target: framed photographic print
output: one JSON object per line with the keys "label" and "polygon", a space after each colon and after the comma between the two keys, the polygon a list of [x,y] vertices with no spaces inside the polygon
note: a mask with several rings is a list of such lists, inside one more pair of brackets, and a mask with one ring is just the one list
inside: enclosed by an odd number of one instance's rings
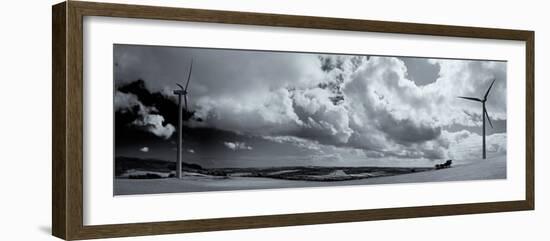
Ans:
{"label": "framed photographic print", "polygon": [[534,32],[530,31],[238,12],[68,1],[53,6],[53,195],[52,235],[69,240],[330,223],[527,210],[534,210]]}

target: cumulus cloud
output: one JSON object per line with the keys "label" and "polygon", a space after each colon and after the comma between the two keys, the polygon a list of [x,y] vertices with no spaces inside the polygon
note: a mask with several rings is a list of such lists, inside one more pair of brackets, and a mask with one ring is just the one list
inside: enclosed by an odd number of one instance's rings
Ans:
{"label": "cumulus cloud", "polygon": [[153,114],[149,114],[143,116],[140,118],[133,121],[132,124],[139,128],[147,131],[159,137],[166,139],[170,138],[175,131],[175,127],[170,124],[163,125],[164,117],[160,115]]}
{"label": "cumulus cloud", "polygon": [[302,124],[304,135],[309,136],[319,136],[332,139],[336,142],[343,143],[347,143],[353,131],[349,126],[349,117],[345,106],[341,105],[335,105],[331,100],[332,93],[328,89],[315,88],[310,89],[294,91],[292,98],[294,105],[296,114],[298,115]]}
{"label": "cumulus cloud", "polygon": [[[322,151],[327,146],[362,151],[353,155],[363,158],[388,159],[414,159],[469,158],[465,151],[460,151],[459,147],[475,141],[481,149],[479,134],[467,131],[449,132],[450,127],[481,128],[481,104],[456,98],[460,96],[482,97],[493,79],[497,79],[486,104],[492,120],[506,120],[506,62],[428,59],[426,63],[438,66],[439,74],[436,80],[415,80],[424,84],[419,85],[408,77],[407,67],[401,59],[392,57],[376,57],[268,52],[180,48],[138,48],[129,46],[116,51],[117,77],[121,82],[138,78],[152,79],[150,87],[172,97],[170,89],[186,75],[187,64],[194,55],[195,65],[189,90],[189,104],[196,117],[202,121],[190,121],[189,125],[193,127],[209,127],[251,136],[260,136],[275,142],[293,144],[306,149]],[[143,106],[135,96],[116,93],[115,98],[115,108],[127,111],[134,109],[143,114],[133,124],[163,138],[169,138],[175,128],[169,124],[163,125],[163,116],[150,107]],[[497,153],[505,152],[506,135],[501,133],[488,136],[488,148]],[[252,147],[242,142],[223,142],[230,150],[252,150]],[[345,157],[352,156],[351,150]]]}
{"label": "cumulus cloud", "polygon": [[243,142],[224,142],[224,145],[228,148],[234,151],[241,150],[252,150],[253,148],[245,143]]}
{"label": "cumulus cloud", "polygon": [[[361,146],[369,150],[369,154],[373,156],[380,156],[393,155],[398,157],[438,159],[446,156],[447,141],[442,134],[442,130],[452,125],[477,126],[481,123],[472,119],[464,112],[471,112],[480,111],[480,107],[459,99],[456,95],[480,95],[487,88],[492,76],[500,80],[493,88],[491,96],[494,107],[490,115],[494,118],[505,117],[505,107],[499,107],[505,104],[505,91],[505,63],[500,63],[485,65],[478,61],[465,61],[449,60],[441,62],[433,61],[431,63],[442,65],[440,76],[435,82],[422,86],[416,85],[413,81],[406,78],[406,67],[402,61],[397,58],[385,57],[372,57],[369,61],[363,64],[346,79],[344,88],[345,98],[349,101],[348,111],[351,120],[350,125],[354,131],[350,140],[352,145]],[[465,91],[471,88],[473,92]]]}
{"label": "cumulus cloud", "polygon": [[175,127],[168,123],[164,125],[164,117],[159,114],[152,114],[159,111],[155,108],[146,106],[140,102],[138,98],[133,94],[116,91],[114,98],[114,105],[115,111],[119,111],[123,113],[130,112],[136,115],[136,119],[131,122],[130,124],[137,128],[151,133],[159,137],[166,139],[170,138],[175,131]]}
{"label": "cumulus cloud", "polygon": [[149,152],[149,148],[147,147],[143,147],[139,149],[141,150],[139,151],[144,152]]}
{"label": "cumulus cloud", "polygon": [[288,143],[296,146],[300,148],[311,150],[318,151],[321,149],[321,145],[316,141],[314,141],[302,138],[291,136],[265,136],[262,138],[278,143]]}
{"label": "cumulus cloud", "polygon": [[118,91],[116,91],[114,97],[114,107],[115,111],[120,111],[124,112],[128,111],[132,111],[133,108],[138,108],[138,110],[136,111],[143,113],[143,112],[147,112],[146,108],[138,99],[134,94],[129,93],[125,93]]}
{"label": "cumulus cloud", "polygon": [[[470,132],[466,130],[460,130],[462,131],[452,132],[443,131],[443,135],[448,142],[447,157],[460,160],[478,159],[481,155],[482,151],[482,137],[475,133]],[[498,133],[486,136],[486,143],[487,147],[486,149],[487,155],[501,155],[506,153],[507,149],[506,133]]]}
{"label": "cumulus cloud", "polygon": [[453,110],[462,110],[471,113],[481,114],[481,104],[479,103],[456,98],[456,96],[467,96],[479,98],[483,98],[491,82],[496,79],[495,83],[491,90],[486,104],[491,119],[506,120],[506,62],[484,61],[465,61],[434,59],[429,61],[440,66],[440,76],[435,83],[427,86],[426,91],[434,95],[440,95],[441,102],[437,106],[441,107],[446,104],[455,108],[441,108],[441,113],[440,122],[447,124],[466,124],[472,126],[479,125],[481,121],[473,122],[465,115]]}
{"label": "cumulus cloud", "polygon": [[196,116],[204,120],[200,125],[215,127],[221,129],[256,134],[267,135],[276,133],[291,132],[297,130],[302,124],[298,117],[294,111],[288,90],[283,88],[257,95],[257,93],[230,97],[216,96],[209,96],[199,97],[196,102]]}

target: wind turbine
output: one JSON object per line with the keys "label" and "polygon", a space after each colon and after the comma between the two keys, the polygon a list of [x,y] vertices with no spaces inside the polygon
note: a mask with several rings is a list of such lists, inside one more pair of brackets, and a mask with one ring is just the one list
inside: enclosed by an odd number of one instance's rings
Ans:
{"label": "wind turbine", "polygon": [[483,144],[482,155],[483,159],[486,159],[486,136],[485,123],[485,119],[486,117],[492,129],[493,127],[486,108],[486,103],[488,95],[496,79],[493,79],[493,80],[491,84],[487,90],[483,98],[483,99],[476,98],[472,97],[467,97],[459,96],[458,98],[466,99],[468,100],[480,102],[482,103],[482,120],[483,118],[482,125],[482,138]]}
{"label": "wind turbine", "polygon": [[176,85],[181,89],[174,90],[173,94],[178,95],[178,131],[177,152],[176,175],[180,180],[182,177],[182,120],[183,116],[182,105],[182,94],[184,98],[185,111],[188,111],[187,100],[187,94],[188,94],[187,90],[189,85],[193,64],[193,60],[192,58],[188,74],[188,76],[185,88],[179,84]]}

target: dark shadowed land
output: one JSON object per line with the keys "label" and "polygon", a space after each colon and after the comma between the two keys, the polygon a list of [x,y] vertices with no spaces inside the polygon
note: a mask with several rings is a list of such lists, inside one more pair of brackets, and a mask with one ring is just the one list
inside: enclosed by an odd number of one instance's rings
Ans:
{"label": "dark shadowed land", "polygon": [[[433,168],[396,168],[374,167],[298,167],[264,168],[225,168],[205,169],[195,164],[184,164],[185,177],[180,180],[170,177],[173,163],[160,161],[145,162],[137,164],[139,160],[126,159],[122,162],[117,159],[118,165],[116,169],[117,174],[114,184],[114,195],[170,193],[241,190],[284,188],[319,187],[334,186],[384,184],[459,181],[506,179],[506,159],[504,155],[485,160],[481,160],[460,166],[437,170]],[[147,170],[140,167],[143,163],[147,163]]]}

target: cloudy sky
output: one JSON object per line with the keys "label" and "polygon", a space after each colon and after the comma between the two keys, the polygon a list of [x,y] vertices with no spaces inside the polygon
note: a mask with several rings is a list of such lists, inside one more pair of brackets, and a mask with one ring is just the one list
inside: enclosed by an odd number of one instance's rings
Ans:
{"label": "cloudy sky", "polygon": [[145,46],[114,45],[114,96],[116,156],[132,156],[174,160],[176,153],[177,100],[173,92],[177,83],[185,83],[192,58],[194,63],[189,86],[189,109],[184,118],[184,161],[196,163],[206,166],[244,166],[319,165],[345,166],[349,165],[417,166],[429,165],[449,158],[463,163],[481,158],[481,133],[482,109],[480,103],[457,98],[463,96],[482,98],[491,82],[496,79],[488,98],[487,108],[494,127],[487,126],[487,152],[489,157],[506,154],[506,62],[379,56],[364,56],[325,54]]}

